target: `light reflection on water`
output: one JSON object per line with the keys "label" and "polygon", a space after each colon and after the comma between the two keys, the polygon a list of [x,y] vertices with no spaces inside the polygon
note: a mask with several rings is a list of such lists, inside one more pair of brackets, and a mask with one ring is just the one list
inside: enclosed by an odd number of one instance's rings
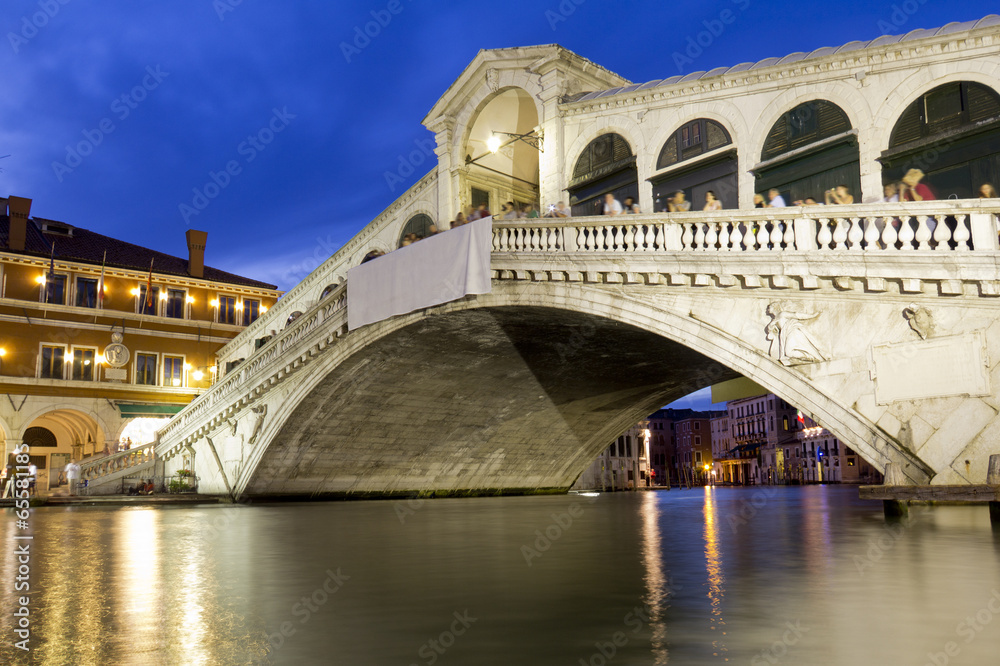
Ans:
{"label": "light reflection on water", "polygon": [[[909,526],[886,527],[879,504],[859,501],[855,487],[766,488],[717,488],[615,495],[269,505],[107,509],[78,507],[33,510],[32,662],[11,651],[10,612],[1,617],[0,663],[91,664],[239,664],[256,663],[393,664],[626,664],[924,664],[954,642],[953,664],[995,664],[1000,643],[1000,583],[1000,537],[991,528],[985,507],[914,508]],[[13,609],[16,562],[8,546],[0,559],[0,608]],[[13,544],[14,520],[8,509],[0,531],[6,544]]]}

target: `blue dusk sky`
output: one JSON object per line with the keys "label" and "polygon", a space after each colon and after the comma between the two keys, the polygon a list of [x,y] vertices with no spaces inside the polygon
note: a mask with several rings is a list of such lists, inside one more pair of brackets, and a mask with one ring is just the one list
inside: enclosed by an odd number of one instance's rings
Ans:
{"label": "blue dusk sky", "polygon": [[[480,49],[557,43],[635,82],[822,47],[980,18],[996,10],[995,3],[973,0],[955,4],[932,0],[843,2],[827,4],[733,0],[658,2],[603,2],[599,0],[421,2],[417,0],[262,2],[251,0],[178,0],[168,3],[145,0],[8,0],[0,11],[0,82],[0,163],[0,194],[33,198],[33,215],[62,221],[180,256],[187,256],[183,233],[191,227],[208,231],[207,264],[289,288],[357,232],[427,170],[423,166],[392,188],[385,178],[414,147],[432,136],[419,122]],[[367,43],[355,36],[378,17],[385,23]],[[214,198],[198,199],[207,188]]]}

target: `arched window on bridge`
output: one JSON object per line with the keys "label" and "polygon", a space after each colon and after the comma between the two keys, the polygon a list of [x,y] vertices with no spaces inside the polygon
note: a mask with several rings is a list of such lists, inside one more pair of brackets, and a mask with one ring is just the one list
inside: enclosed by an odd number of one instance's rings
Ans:
{"label": "arched window on bridge", "polygon": [[335,290],[337,289],[338,285],[330,284],[325,287],[320,296],[319,300],[322,301]]}
{"label": "arched window on bridge", "polygon": [[777,189],[788,204],[811,197],[822,203],[826,191],[842,184],[848,187],[857,202],[861,201],[859,150],[856,130],[852,129],[849,118],[841,108],[827,100],[814,100],[799,105],[783,114],[769,131],[763,147],[759,163],[751,170],[756,176],[755,191],[765,195],[769,189]]}
{"label": "arched window on bridge", "polygon": [[663,146],[656,163],[656,173],[650,180],[653,186],[654,212],[666,212],[668,200],[676,191],[682,190],[691,204],[691,210],[703,210],[705,203],[705,193],[711,190],[724,208],[738,208],[737,153],[730,134],[719,122],[703,118],[690,121],[677,128]]}
{"label": "arched window on bridge", "polygon": [[286,327],[293,322],[303,314],[301,311],[295,311],[290,314],[286,321]]}
{"label": "arched window on bridge", "polygon": [[606,193],[611,193],[624,204],[625,198],[630,196],[638,200],[638,188],[636,158],[629,144],[621,135],[614,133],[606,133],[596,138],[588,144],[578,159],[568,189],[573,216],[599,215],[603,213],[603,200]]}
{"label": "arched window on bridge", "polygon": [[426,238],[434,233],[432,227],[435,226],[433,221],[427,214],[419,213],[410,218],[404,227],[399,237],[398,246],[402,246],[407,237],[413,234],[418,239]]}
{"label": "arched window on bridge", "polygon": [[926,173],[922,182],[931,187],[937,198],[974,198],[979,196],[979,188],[984,183],[1000,185],[1000,93],[976,82],[955,82],[939,86],[921,95],[907,106],[893,128],[888,147],[879,158],[883,166],[883,184],[898,182],[910,168],[918,168]]}

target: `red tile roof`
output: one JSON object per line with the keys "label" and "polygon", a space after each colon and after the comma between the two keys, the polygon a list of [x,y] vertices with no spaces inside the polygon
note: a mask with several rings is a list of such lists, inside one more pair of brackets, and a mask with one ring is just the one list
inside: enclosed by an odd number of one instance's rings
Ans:
{"label": "red tile roof", "polygon": [[[106,236],[61,222],[34,217],[29,220],[24,251],[17,253],[48,258],[55,243],[55,257],[60,260],[71,261],[100,265],[106,250],[107,256],[106,265],[110,268],[124,268],[147,272],[152,259],[154,274],[187,276],[188,259],[173,256]],[[214,268],[204,266],[204,280],[265,289],[277,289],[274,285],[251,279]],[[0,215],[0,250],[15,252],[8,248],[9,216]],[[42,232],[43,226],[67,229],[70,233]]]}

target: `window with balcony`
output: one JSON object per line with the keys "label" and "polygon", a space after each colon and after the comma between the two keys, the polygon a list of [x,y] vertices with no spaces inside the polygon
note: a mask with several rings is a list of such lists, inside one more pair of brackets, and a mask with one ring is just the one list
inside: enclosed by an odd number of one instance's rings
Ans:
{"label": "window with balcony", "polygon": [[140,285],[138,299],[138,306],[137,313],[154,316],[158,314],[159,293],[159,287],[152,287],[152,294],[150,298],[147,294],[147,285]]}
{"label": "window with balcony", "polygon": [[168,289],[165,307],[165,317],[182,319],[185,317],[186,297],[186,291],[178,289]]}
{"label": "window with balcony", "polygon": [[81,381],[93,381],[96,355],[96,349],[85,349],[75,348],[73,352],[71,379]]}
{"label": "window with balcony", "polygon": [[157,355],[149,353],[137,353],[135,363],[135,383],[142,385],[156,385],[157,373]]}
{"label": "window with balcony", "polygon": [[163,360],[163,386],[180,387],[183,385],[183,369],[184,361],[183,357],[165,356]]}
{"label": "window with balcony", "polygon": [[65,347],[52,345],[43,345],[41,349],[40,370],[40,377],[50,379],[64,379],[64,365]]}
{"label": "window with balcony", "polygon": [[260,311],[260,300],[243,299],[242,322],[244,326],[248,326],[254,322],[259,317]]}
{"label": "window with balcony", "polygon": [[66,280],[66,275],[53,275],[51,276],[46,276],[46,280],[42,292],[42,296],[45,303],[52,304],[65,304]]}
{"label": "window with balcony", "polygon": [[219,323],[224,324],[230,324],[234,325],[237,323],[236,310],[236,298],[233,296],[220,296],[218,300],[219,306]]}
{"label": "window with balcony", "polygon": [[76,306],[81,307],[96,308],[97,304],[97,296],[98,280],[95,278],[88,278],[78,277],[76,283]]}

